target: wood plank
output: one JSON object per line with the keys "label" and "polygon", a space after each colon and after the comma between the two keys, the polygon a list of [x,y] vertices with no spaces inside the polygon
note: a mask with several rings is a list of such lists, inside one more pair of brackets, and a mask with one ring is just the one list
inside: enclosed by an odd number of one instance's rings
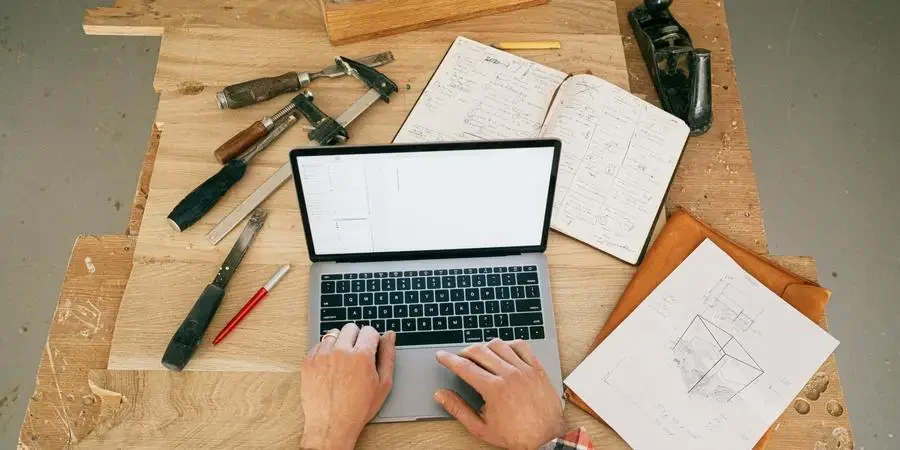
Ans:
{"label": "wood plank", "polygon": [[161,135],[160,129],[154,123],[152,126],[150,141],[141,166],[138,183],[133,200],[127,228],[125,234],[129,236],[134,236],[138,234],[142,220],[144,209],[149,191],[150,178],[152,174]]}
{"label": "wood plank", "polygon": [[370,39],[462,20],[546,4],[550,0],[321,0],[320,5],[324,18],[325,26],[331,43],[338,45]]}

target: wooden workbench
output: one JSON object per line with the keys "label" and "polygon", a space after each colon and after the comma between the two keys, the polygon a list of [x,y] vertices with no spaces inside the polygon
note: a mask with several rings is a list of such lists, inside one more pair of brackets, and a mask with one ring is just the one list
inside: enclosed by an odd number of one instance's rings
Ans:
{"label": "wooden workbench", "polygon": [[[22,448],[60,448],[112,430],[124,421],[141,422],[140,410],[124,419],[114,411],[132,405],[162,409],[171,408],[172,384],[177,383],[177,393],[195,401],[222,402],[214,393],[192,392],[196,377],[188,373],[174,381],[106,370],[117,313],[131,270],[136,236],[140,228],[160,132],[154,127],[126,234],[121,236],[81,237],[76,241],[38,373],[38,382],[19,438]],[[768,252],[739,94],[734,75],[730,42],[722,2],[713,1],[678,2],[673,10],[684,26],[690,30],[697,46],[713,49],[714,127],[704,136],[690,140],[666,204],[684,207],[734,240],[763,255]],[[253,0],[238,2],[192,2],[186,5],[174,0],[120,0],[116,7],[90,10],[85,18],[85,31],[94,34],[157,35],[177,30],[239,28],[243,30],[302,27],[321,21],[312,8],[288,8],[283,1]],[[770,448],[852,448],[852,437],[833,355],[776,425]],[[585,2],[585,10],[546,18],[548,27],[561,20],[571,29],[591,28],[598,15],[618,14],[632,91],[654,101],[656,96],[624,15],[637,1],[617,0],[618,11],[603,10]],[[252,416],[270,411],[272,398],[295,398],[295,384],[282,376],[275,375],[260,382],[279,387],[279,393],[251,392],[240,413]],[[808,258],[782,257],[774,260],[803,276],[815,279],[815,263]],[[253,435],[252,442],[231,441],[231,445],[266,445],[265,418],[261,416],[252,430],[229,430],[229,435]],[[228,429],[230,410],[202,417],[206,426]],[[177,417],[201,413],[176,407],[166,424],[166,433],[178,435]],[[425,439],[428,432],[423,424],[408,424],[409,439]],[[485,18],[473,20],[473,27],[494,31],[499,25]],[[123,445],[112,432],[105,441],[93,439],[92,444]],[[149,424],[143,437],[149,440],[157,435],[158,422]],[[616,442],[615,434],[607,429],[597,442]],[[282,412],[289,418],[299,414],[299,409],[286,404]],[[185,440],[174,444],[194,447],[201,443]],[[222,377],[222,384],[239,380]],[[142,441],[142,445],[153,446],[153,441]],[[442,437],[427,436],[434,443]]]}

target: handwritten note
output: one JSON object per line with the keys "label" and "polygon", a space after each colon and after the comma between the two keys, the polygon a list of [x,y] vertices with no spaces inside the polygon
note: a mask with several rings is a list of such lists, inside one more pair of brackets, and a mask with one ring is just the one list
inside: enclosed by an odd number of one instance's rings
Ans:
{"label": "handwritten note", "polygon": [[555,91],[566,77],[565,73],[459,36],[447,53],[395,139],[395,143],[516,139],[537,138]]}
{"label": "handwritten note", "polygon": [[591,75],[577,75],[566,80],[560,88],[543,129],[542,136],[559,138],[564,143],[560,163],[551,226],[560,231],[632,264],[639,260],[676,167],[689,132],[684,122],[610,83]]}
{"label": "handwritten note", "polygon": [[685,448],[696,449],[751,449],[838,344],[835,339],[756,280],[711,241],[706,240],[641,303],[631,315],[566,378],[565,383],[635,449]]}

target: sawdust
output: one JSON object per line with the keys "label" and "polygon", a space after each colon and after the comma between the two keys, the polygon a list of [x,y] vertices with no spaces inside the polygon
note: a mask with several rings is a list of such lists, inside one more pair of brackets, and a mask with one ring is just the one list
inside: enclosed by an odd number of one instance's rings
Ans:
{"label": "sawdust", "polygon": [[178,84],[177,89],[178,92],[183,95],[196,95],[204,91],[206,86],[201,83],[194,81],[185,81]]}
{"label": "sawdust", "polygon": [[84,260],[85,266],[88,273],[92,274],[96,272],[96,268],[90,256],[86,256]]}

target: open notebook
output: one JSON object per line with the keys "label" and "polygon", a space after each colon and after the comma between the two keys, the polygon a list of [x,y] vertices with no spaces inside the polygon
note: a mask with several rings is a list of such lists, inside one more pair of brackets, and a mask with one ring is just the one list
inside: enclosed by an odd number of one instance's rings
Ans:
{"label": "open notebook", "polygon": [[603,79],[590,75],[571,75],[459,36],[448,51],[395,138],[395,143],[516,139],[555,137],[563,142],[551,224],[553,228],[631,264],[639,263],[646,248],[650,234],[688,137],[689,129],[683,121]]}

